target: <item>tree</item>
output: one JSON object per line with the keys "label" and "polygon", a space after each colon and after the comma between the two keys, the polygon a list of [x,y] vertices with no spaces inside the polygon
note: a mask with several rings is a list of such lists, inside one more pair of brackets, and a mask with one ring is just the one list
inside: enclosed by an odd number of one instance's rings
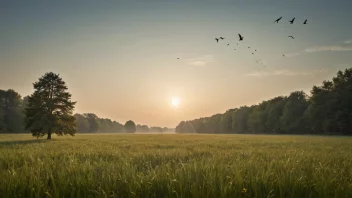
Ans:
{"label": "tree", "polygon": [[137,132],[149,132],[149,127],[146,125],[141,125],[137,124],[136,129]]}
{"label": "tree", "polygon": [[247,123],[248,117],[250,113],[250,108],[246,106],[242,106],[244,107],[240,107],[237,111],[233,113],[232,118],[232,127],[235,133],[246,133],[248,132],[248,128]]}
{"label": "tree", "polygon": [[281,133],[281,124],[280,119],[283,113],[284,108],[286,101],[287,98],[286,97],[278,96],[280,97],[276,97],[268,101],[266,106],[265,113],[266,120],[265,124],[267,131],[267,133]]}
{"label": "tree", "polygon": [[98,116],[92,113],[85,113],[84,116],[88,121],[89,124],[89,128],[88,132],[93,133],[98,131],[99,127],[99,122],[98,118],[99,120]]}
{"label": "tree", "polygon": [[74,116],[76,120],[76,126],[77,132],[87,133],[89,130],[89,123],[85,116],[84,116],[80,114],[75,114]]}
{"label": "tree", "polygon": [[136,126],[134,122],[130,120],[126,122],[124,128],[125,126],[125,131],[128,133],[135,133],[136,131]]}
{"label": "tree", "polygon": [[160,127],[159,127],[154,126],[150,127],[150,132],[163,132],[163,129]]}
{"label": "tree", "polygon": [[71,101],[71,94],[66,90],[68,89],[65,83],[59,75],[51,72],[49,73],[45,73],[39,80],[33,84],[35,91],[28,99],[28,106],[25,111],[26,117],[25,121],[27,130],[31,131],[32,135],[38,138],[43,136],[47,133],[47,140],[51,139],[52,132],[58,135],[64,135],[68,134],[73,136],[76,132],[75,118],[73,115],[74,105],[77,103]]}
{"label": "tree", "polygon": [[22,106],[22,99],[20,95],[16,92],[10,89],[6,91],[0,89],[0,109],[1,107],[0,114],[1,118],[0,119],[0,131],[8,133],[19,133],[24,132],[24,125],[23,121],[24,117]]}
{"label": "tree", "polygon": [[287,97],[280,96],[260,103],[260,104],[249,107],[241,107],[238,109],[231,109],[222,114],[217,114],[209,117],[186,121],[181,121],[176,128],[177,133],[248,133],[281,133],[292,134],[303,133],[352,135],[352,67],[343,71],[338,71],[336,77],[333,77],[332,81],[323,81],[322,86],[313,86],[310,98],[302,91],[293,92]]}
{"label": "tree", "polygon": [[4,119],[4,107],[3,109],[4,105],[4,99],[0,97],[0,133],[5,132],[6,132],[6,127]]}
{"label": "tree", "polygon": [[233,113],[237,111],[237,109],[230,109],[225,112],[221,118],[220,123],[220,132],[223,133],[231,133],[232,131],[232,117]]}
{"label": "tree", "polygon": [[307,123],[304,114],[309,104],[307,98],[309,97],[302,91],[295,91],[297,92],[292,92],[288,98],[286,103],[284,107],[283,114],[280,120],[282,124],[282,128],[284,132],[289,134],[294,133],[303,133],[307,132]]}

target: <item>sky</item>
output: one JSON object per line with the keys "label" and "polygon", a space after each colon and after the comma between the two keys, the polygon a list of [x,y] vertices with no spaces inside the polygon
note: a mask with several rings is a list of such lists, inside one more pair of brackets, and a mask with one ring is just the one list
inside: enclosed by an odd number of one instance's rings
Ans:
{"label": "sky", "polygon": [[[160,126],[175,127],[181,120],[188,120],[224,112],[228,109],[242,106],[255,104],[279,95],[287,95],[294,91],[302,90],[309,94],[312,87],[332,78],[338,70],[352,67],[352,27],[350,23],[352,16],[352,1],[342,0],[259,0],[210,0],[194,1],[190,0],[114,1],[108,0],[102,1],[84,0],[40,1],[14,0],[0,2],[0,89],[13,89],[23,96],[33,93],[32,83],[47,72],[54,72],[59,74],[67,84],[73,100],[77,102],[75,112],[80,113],[92,112],[103,118],[108,118],[123,123],[130,120],[151,126]],[[172,105],[172,97],[180,98],[180,104],[176,107]],[[213,38],[221,36],[226,38],[218,43]],[[238,33],[244,37],[244,41],[238,42]],[[273,23],[276,18],[283,17],[278,24]],[[296,17],[295,23],[291,25],[288,21]],[[308,24],[303,24],[304,19],[308,19]],[[287,36],[295,36],[293,40]]]}

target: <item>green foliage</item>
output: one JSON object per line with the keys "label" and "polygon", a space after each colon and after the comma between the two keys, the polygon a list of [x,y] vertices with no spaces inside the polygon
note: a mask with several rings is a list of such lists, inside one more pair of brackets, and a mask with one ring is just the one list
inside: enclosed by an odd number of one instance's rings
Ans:
{"label": "green foliage", "polygon": [[135,123],[131,120],[130,120],[126,122],[124,126],[125,128],[125,132],[130,133],[135,133],[136,131],[136,127]]}
{"label": "green foliage", "polygon": [[223,133],[231,133],[232,127],[232,119],[233,113],[234,113],[238,110],[236,109],[232,109],[227,111],[226,111],[222,116],[220,120],[220,132]]}
{"label": "green foliage", "polygon": [[341,134],[345,134],[352,135],[352,72],[352,68],[344,70],[344,72],[340,71],[338,72],[336,77],[334,77],[332,81],[324,81],[322,86],[319,87],[315,86],[312,91],[311,90],[312,95],[310,99],[311,103],[307,111],[307,115],[310,119],[311,126],[312,130],[316,132],[321,131],[326,134],[336,133]]}
{"label": "green foliage", "polygon": [[150,130],[148,126],[146,125],[141,125],[137,124],[136,129],[137,132],[149,132]]}
{"label": "green foliage", "polygon": [[54,138],[57,140],[50,143],[40,140],[34,140],[28,135],[0,135],[0,197],[142,197],[199,197],[204,198],[241,197],[283,197],[287,198],[296,197],[352,197],[352,157],[351,138],[347,137],[290,136],[242,135],[138,135],[134,134],[108,135],[92,135],[78,134],[73,138],[68,136]]}
{"label": "green foliage", "polygon": [[6,91],[0,89],[0,132],[5,133],[18,133],[25,132],[23,118],[24,120],[23,106],[23,102],[20,95],[16,92],[10,89]]}
{"label": "green foliage", "polygon": [[[6,125],[4,119],[4,113],[5,115],[4,110],[4,99],[2,98],[0,98],[0,133],[5,132],[6,130]],[[1,89],[0,92],[2,91]]]}
{"label": "green foliage", "polygon": [[310,99],[303,91],[292,92],[288,97],[279,96],[250,107],[245,106],[238,109],[232,109],[227,111],[223,114],[219,114],[209,117],[186,121],[181,121],[176,128],[176,132],[181,133],[247,133],[286,134],[335,134],[352,135],[352,68],[343,71],[339,71],[332,81],[324,81],[322,86],[313,86]]}
{"label": "green foliage", "polygon": [[74,115],[76,122],[76,126],[77,132],[80,132],[85,133],[89,132],[90,126],[88,120],[84,115],[78,114],[77,113]]}
{"label": "green foliage", "polygon": [[115,121],[113,121],[109,119],[100,118],[96,115],[92,113],[87,113],[83,114],[76,114],[74,115],[76,119],[76,127],[78,132],[85,133],[99,133],[97,132],[104,133],[120,133],[124,132],[124,126],[121,124]]}
{"label": "green foliage", "polygon": [[302,91],[298,91],[290,94],[291,95],[287,98],[283,111],[282,116],[280,120],[282,124],[282,128],[283,132],[288,134],[297,133],[303,133],[308,131],[307,126],[307,122],[304,114],[307,109],[309,104],[307,99],[307,95]]}
{"label": "green foliage", "polygon": [[163,128],[159,127],[151,126],[153,127],[150,127],[149,131],[152,132],[163,132]]}
{"label": "green foliage", "polygon": [[89,127],[88,132],[93,133],[93,132],[97,132],[99,128],[99,120],[98,116],[92,113],[87,113],[83,114],[84,116],[87,120],[89,124]]}
{"label": "green foliage", "polygon": [[140,125],[134,126],[135,130],[134,130],[132,124],[132,131],[128,131],[125,129],[125,125],[123,125],[118,122],[105,118],[100,118],[96,115],[92,113],[87,113],[83,114],[76,114],[74,115],[76,119],[76,127],[78,132],[87,133],[109,133],[138,132],[162,132],[173,131],[173,129],[170,129],[166,127],[163,128],[159,127],[150,127],[150,128],[146,125]]}
{"label": "green foliage", "polygon": [[248,124],[247,126],[248,117],[251,111],[251,108],[244,106],[242,107],[240,107],[237,111],[233,113],[232,118],[232,129],[237,133],[248,133]]}
{"label": "green foliage", "polygon": [[69,134],[73,136],[76,132],[75,121],[75,117],[71,114],[73,114],[74,106],[76,102],[71,102],[71,94],[67,91],[67,87],[62,79],[56,74],[50,72],[39,78],[39,81],[33,84],[35,91],[32,95],[28,97],[28,102],[26,110],[26,129],[30,130],[33,136],[37,137],[41,137],[47,134],[47,139],[51,139],[51,134],[55,133],[58,135],[64,135]]}

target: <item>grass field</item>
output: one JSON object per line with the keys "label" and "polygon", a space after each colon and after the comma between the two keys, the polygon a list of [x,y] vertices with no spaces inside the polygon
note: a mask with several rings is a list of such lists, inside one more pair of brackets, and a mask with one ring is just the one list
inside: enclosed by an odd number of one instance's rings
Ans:
{"label": "grass field", "polygon": [[93,135],[77,135],[73,137],[53,137],[53,141],[37,140],[29,135],[0,135],[0,197],[181,197],[316,197],[352,197],[352,138],[344,137],[244,135],[185,135],[175,134],[159,135],[128,134],[120,135],[97,134]]}

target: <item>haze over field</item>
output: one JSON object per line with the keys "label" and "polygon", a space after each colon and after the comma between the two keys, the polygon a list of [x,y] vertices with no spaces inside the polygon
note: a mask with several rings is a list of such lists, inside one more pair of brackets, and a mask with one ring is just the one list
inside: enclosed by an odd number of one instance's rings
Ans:
{"label": "haze over field", "polygon": [[[352,63],[352,27],[350,23],[352,2],[343,0],[337,1],[228,1],[98,1],[23,1],[2,1],[0,8],[0,89],[14,89],[23,96],[29,95],[33,92],[32,85],[43,73],[51,71],[59,74],[67,83],[74,101],[78,101],[75,111],[79,113],[90,112],[122,122],[132,119],[136,122],[149,125],[174,127],[181,121],[207,116],[243,105],[251,105],[278,95],[286,95],[293,91],[303,90],[308,94],[313,84],[317,85],[326,79],[331,79],[339,69],[350,67]],[[238,32],[244,36],[244,41],[236,51],[228,49],[238,41]],[[250,54],[247,45],[259,50],[255,55]],[[215,43],[214,37],[225,36],[224,42]],[[296,16],[296,22],[292,25],[287,22]],[[279,24],[273,24],[274,20],[283,16]],[[309,19],[307,25],[302,24],[305,19]],[[294,40],[287,36],[294,35]]]}
{"label": "haze over field", "polygon": [[12,0],[0,2],[0,197],[175,197],[225,198],[230,197],[290,197],[352,198],[352,73],[352,0],[346,0],[176,0],[101,0],[50,1],[40,0]]}

